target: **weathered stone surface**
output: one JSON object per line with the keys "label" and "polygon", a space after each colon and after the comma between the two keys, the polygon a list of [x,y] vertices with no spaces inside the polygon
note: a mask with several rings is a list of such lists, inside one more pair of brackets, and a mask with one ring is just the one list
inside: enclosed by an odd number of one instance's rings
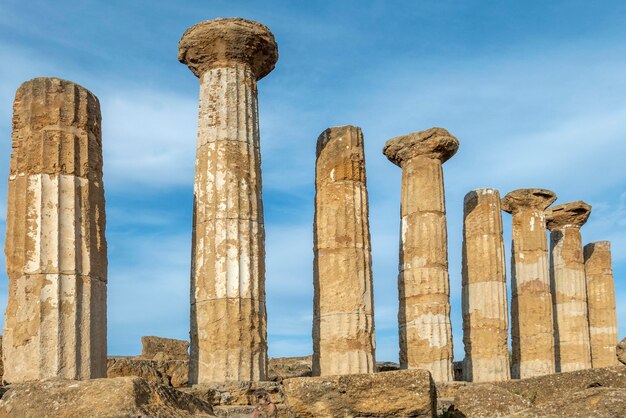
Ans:
{"label": "weathered stone surface", "polygon": [[177,387],[187,386],[188,380],[188,360],[147,360],[139,358],[129,357],[109,357],[107,364],[107,377],[111,378],[118,377],[135,376],[140,377],[148,381],[166,386]]}
{"label": "weathered stone surface", "polygon": [[[592,416],[623,416],[621,415],[603,415],[604,411],[611,411],[614,405],[621,405],[626,391],[626,368],[620,367],[592,369],[494,383],[477,383],[464,385],[450,384],[438,386],[439,396],[454,397],[454,417],[518,416],[522,417],[565,416],[585,417]],[[598,404],[598,415],[591,409]]]}
{"label": "weathered stone surface", "polygon": [[592,387],[577,392],[558,397],[551,401],[518,412],[512,415],[513,417],[528,418],[560,418],[564,417],[573,418],[607,418],[624,417],[626,409],[626,389],[620,389],[596,387]]}
{"label": "weathered stone surface", "polygon": [[592,207],[580,201],[555,206],[546,210],[547,227],[551,230],[550,239],[551,244],[550,259],[550,266],[551,288],[554,309],[555,359],[557,372],[566,372],[591,368],[591,361],[586,282],[585,275],[582,240],[580,228],[587,221]]}
{"label": "weathered stone surface", "polygon": [[278,59],[278,50],[273,34],[266,26],[256,22],[240,18],[222,18],[199,23],[186,30],[179,43],[178,61],[187,65],[196,76],[200,77],[207,71],[214,68],[221,68],[237,64],[247,65],[252,69],[256,80],[263,78],[273,70]]}
{"label": "weathered stone surface", "polygon": [[546,189],[518,189],[507,194],[501,201],[502,210],[512,214],[512,253],[511,257],[512,285],[511,313],[512,357],[512,378],[524,378],[555,373],[553,309],[550,282],[544,210],[556,200],[556,194]]}
{"label": "weathered stone surface", "polygon": [[524,410],[531,406],[531,402],[520,395],[507,390],[494,384],[484,383],[480,384],[475,384],[459,387],[453,402],[451,410],[451,415],[455,418],[503,417],[507,417],[518,411]]}
{"label": "weathered stone surface", "polygon": [[624,338],[617,346],[616,352],[617,356],[619,362],[625,365],[626,365],[626,338]]}
{"label": "weathered stone surface", "polygon": [[190,387],[179,388],[179,390],[192,395],[202,400],[209,402],[212,406],[254,405],[253,395],[258,390],[263,390],[267,392],[272,403],[280,405],[284,403],[285,397],[282,387],[278,382],[271,382],[232,381],[228,382],[212,383],[194,385]]}
{"label": "weathered stone surface", "polygon": [[187,351],[189,346],[189,341],[151,336],[142,336],[142,351],[141,358],[148,360],[188,360],[189,356]]}
{"label": "weathered stone surface", "polygon": [[138,417],[181,417],[214,417],[210,404],[173,389],[151,383],[136,377],[125,377],[112,379],[96,379],[84,381],[52,380],[12,385],[0,401],[0,417],[48,418],[91,417],[115,418]]}
{"label": "weathered stone surface", "polygon": [[402,370],[383,373],[303,378],[286,379],[283,383],[287,405],[296,416],[302,418],[313,417],[317,418],[334,417],[434,417],[436,405],[435,387],[429,373],[424,370]]}
{"label": "weathered stone surface", "polygon": [[459,145],[459,141],[443,128],[433,128],[428,130],[391,139],[385,145],[383,152],[389,160],[402,168],[401,214],[401,239],[398,282],[399,288],[399,315],[400,363],[403,368],[416,368],[429,370],[436,382],[453,381],[453,347],[450,317],[448,261],[447,254],[447,234],[442,163],[455,154]]}
{"label": "weathered stone surface", "polygon": [[6,262],[9,284],[3,343],[3,353],[5,368],[4,380],[15,383],[55,377],[79,380],[106,376],[106,305],[107,249],[105,237],[105,213],[102,171],[101,119],[98,98],[86,89],[69,81],[53,78],[36,78],[22,84],[17,91],[14,104],[12,146],[7,208]]}
{"label": "weathered stone surface", "polygon": [[218,19],[198,24],[187,30],[179,43],[179,60],[187,65],[200,79],[199,121],[194,189],[194,205],[192,251],[191,303],[190,384],[236,380],[265,380],[267,371],[267,333],[266,329],[264,243],[265,239],[262,203],[257,90],[256,81],[272,71],[278,56],[275,42],[270,30],[260,24],[242,19]]}
{"label": "weathered stone surface", "polygon": [[506,285],[506,271],[499,190],[491,189],[479,189],[470,192],[465,196],[464,203],[463,255],[462,274],[462,298],[464,341],[465,349],[464,376],[467,381],[480,382],[510,380],[510,372],[508,348],[508,309]]}
{"label": "weathered stone surface", "polygon": [[618,364],[616,353],[616,347],[618,339],[615,290],[612,266],[610,241],[602,241],[588,244],[583,248],[587,294],[592,367],[610,367]]}
{"label": "weathered stone surface", "polygon": [[312,375],[312,356],[307,356],[303,357],[275,358],[269,358],[268,375],[268,380],[278,382],[282,382],[284,379],[296,377],[308,377]]}
{"label": "weathered stone surface", "polygon": [[317,144],[315,213],[314,228],[314,302],[312,375],[317,376],[348,374],[371,373],[375,371],[375,349],[371,254],[363,136],[360,128],[352,126],[328,128],[319,137]]}

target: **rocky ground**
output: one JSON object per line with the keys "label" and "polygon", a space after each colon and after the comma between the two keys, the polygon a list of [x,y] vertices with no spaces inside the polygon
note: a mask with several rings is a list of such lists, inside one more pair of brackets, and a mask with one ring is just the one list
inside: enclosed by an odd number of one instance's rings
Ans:
{"label": "rocky ground", "polygon": [[[426,417],[457,418],[502,417],[626,417],[626,367],[622,366],[600,369],[594,369],[495,383],[475,383],[457,382],[435,385],[427,372],[420,370],[399,370],[398,365],[390,362],[376,363],[380,373],[365,375],[311,377],[311,357],[282,358],[270,359],[268,382],[238,382],[187,386],[187,342],[147,337],[142,355],[134,357],[110,357],[108,363],[108,379],[96,379],[83,382],[56,380],[0,387],[0,417],[83,417],[87,416],[110,417],[251,417],[254,411],[254,392],[260,389],[266,391],[273,403],[278,406],[278,417]],[[626,364],[626,339],[618,346],[618,358]]]}

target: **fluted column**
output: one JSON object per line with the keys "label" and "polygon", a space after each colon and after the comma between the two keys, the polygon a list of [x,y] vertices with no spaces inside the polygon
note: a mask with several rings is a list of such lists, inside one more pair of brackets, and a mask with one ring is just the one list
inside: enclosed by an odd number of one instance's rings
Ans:
{"label": "fluted column", "polygon": [[462,274],[462,297],[464,341],[465,350],[464,373],[466,380],[476,382],[499,381],[510,379],[510,370],[508,348],[508,307],[506,287],[506,267],[505,263],[500,196],[498,190],[489,188],[471,191],[465,196],[464,203],[463,253]]}
{"label": "fluted column", "polygon": [[7,231],[5,249],[9,288],[3,339],[4,380],[13,383],[50,378],[85,379],[106,377],[106,304],[107,250],[105,236],[105,215],[102,170],[101,117],[98,98],[84,88],[71,82],[55,78],[36,78],[21,85],[16,94],[14,105],[12,147],[7,206]]}
{"label": "fluted column", "polygon": [[429,370],[436,382],[453,381],[453,347],[450,318],[448,261],[447,256],[447,235],[444,188],[442,164],[455,154],[459,146],[459,141],[443,128],[432,128],[424,131],[394,138],[386,142],[383,152],[390,161],[402,168],[401,217],[401,234],[398,284],[399,288],[399,311],[400,363],[402,368],[419,368]]}
{"label": "fluted column", "polygon": [[555,373],[553,315],[552,299],[551,295],[545,220],[544,210],[556,200],[556,194],[546,189],[518,189],[507,194],[502,200],[502,210],[512,214],[512,244],[511,267],[512,294],[511,307],[512,361],[512,378],[524,378]]}
{"label": "fluted column", "polygon": [[273,35],[265,25],[242,19],[217,19],[197,24],[186,31],[179,43],[179,61],[186,64],[200,79],[199,120],[195,173],[191,284],[190,383],[236,380],[265,380],[267,371],[267,340],[266,333],[264,225],[261,192],[260,150],[257,96],[257,82],[274,68],[278,55]]}
{"label": "fluted column", "polygon": [[554,314],[556,372],[566,372],[591,368],[591,361],[586,284],[582,240],[580,229],[586,222],[591,212],[591,206],[581,201],[554,206],[546,211],[547,226],[550,231],[551,250],[550,255],[550,272]]}
{"label": "fluted column", "polygon": [[363,136],[360,128],[352,126],[328,128],[319,136],[317,144],[315,213],[314,232],[314,256],[313,376],[371,373],[375,370],[375,349],[371,254]]}
{"label": "fluted column", "polygon": [[618,342],[615,292],[611,256],[611,248],[609,240],[586,244],[583,252],[584,256],[588,306],[589,324],[592,367],[597,368],[608,367],[618,365],[616,350]]}

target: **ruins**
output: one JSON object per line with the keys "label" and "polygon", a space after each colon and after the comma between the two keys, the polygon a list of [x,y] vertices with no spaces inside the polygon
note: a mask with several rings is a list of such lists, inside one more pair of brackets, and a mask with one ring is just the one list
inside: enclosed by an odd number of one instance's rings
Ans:
{"label": "ruins", "polygon": [[548,263],[548,253],[544,210],[556,200],[556,194],[551,191],[543,189],[518,189],[507,194],[501,201],[502,210],[512,214],[511,279],[512,296],[511,303],[512,368],[511,373],[513,378],[525,378],[555,373],[553,312]]}
{"label": "ruins", "polygon": [[432,128],[428,130],[393,138],[386,142],[383,151],[388,160],[402,168],[401,205],[401,233],[398,282],[399,292],[399,309],[400,363],[402,368],[420,368],[429,370],[436,382],[453,381],[453,347],[450,316],[448,260],[447,255],[447,231],[444,188],[442,165],[458,151],[459,141],[443,128]]}
{"label": "ruins", "polygon": [[[500,198],[499,190],[485,187],[468,192],[463,201],[462,294],[464,361],[453,363],[453,356],[443,164],[457,153],[460,141],[442,127],[395,137],[386,142],[382,154],[401,169],[398,333],[400,364],[376,362],[372,258],[363,132],[351,125],[328,128],[318,137],[316,149],[313,288],[313,356],[274,360],[268,373],[264,227],[257,82],[273,70],[279,55],[273,33],[265,25],[238,17],[205,21],[188,29],[179,41],[178,57],[200,80],[193,209],[190,306],[190,341],[144,336],[142,356],[107,358],[107,250],[100,105],[97,96],[77,84],[57,78],[36,78],[22,84],[15,94],[5,242],[8,294],[0,367],[1,382],[11,384],[0,391],[0,416],[48,414],[49,405],[69,407],[76,416],[108,414],[110,407],[141,416],[214,416],[239,416],[250,411],[250,396],[254,396],[263,415],[286,416],[434,416],[439,400],[452,393],[457,407],[484,417],[494,411],[532,416],[548,411],[607,410],[622,412],[626,407],[626,371],[623,367],[626,339],[618,346],[616,306],[610,242],[601,240],[584,246],[580,230],[591,214],[591,206],[581,201],[552,206],[557,194],[546,189],[517,189]],[[511,360],[508,351],[509,321],[502,211],[512,214],[511,277]],[[452,382],[461,362],[467,385]],[[536,385],[550,386],[549,393],[537,394]],[[555,378],[554,372],[572,372]],[[550,252],[546,234],[550,229]]]}
{"label": "ruins", "polygon": [[593,368],[610,367],[618,364],[616,349],[618,341],[615,290],[612,266],[610,241],[601,241],[588,244],[583,249],[587,296],[591,357],[591,364]]}
{"label": "ruins", "polygon": [[363,135],[360,128],[352,126],[328,128],[319,137],[317,144],[315,211],[314,230],[314,304],[313,327],[313,375],[320,376],[365,373],[373,373],[375,368],[375,348],[371,256]]}
{"label": "ruins", "polygon": [[51,378],[88,379],[106,376],[106,346],[107,248],[105,236],[105,207],[102,171],[101,116],[99,101],[90,91],[72,82],[55,78],[36,78],[22,84],[16,94],[14,104],[12,145],[7,207],[7,229],[5,249],[9,287],[3,339],[4,380],[13,383]]}
{"label": "ruins", "polygon": [[238,380],[265,380],[267,371],[267,340],[265,296],[265,238],[263,217],[257,82],[273,70],[278,58],[277,45],[270,30],[262,24],[243,19],[229,18],[202,22],[191,27],[183,35],[179,43],[178,59],[200,78],[199,115],[194,188],[191,288],[190,383]]}
{"label": "ruins", "polygon": [[508,306],[506,286],[506,270],[500,197],[498,190],[488,188],[471,191],[464,198],[464,209],[462,283],[462,296],[463,330],[465,351],[464,370],[464,379],[471,382],[500,381],[510,379],[510,370],[508,348]]}
{"label": "ruins", "polygon": [[550,265],[551,291],[553,300],[555,347],[555,363],[557,372],[566,372],[591,368],[591,361],[588,317],[587,312],[587,292],[584,265],[582,239],[580,231],[581,226],[586,222],[591,212],[591,206],[581,201],[559,205],[549,208],[546,212],[547,227],[550,231]]}

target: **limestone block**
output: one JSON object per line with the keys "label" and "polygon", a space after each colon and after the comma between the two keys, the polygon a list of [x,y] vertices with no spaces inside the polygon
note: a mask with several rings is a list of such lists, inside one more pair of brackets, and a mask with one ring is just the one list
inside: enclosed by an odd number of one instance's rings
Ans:
{"label": "limestone block", "polygon": [[602,241],[585,245],[583,252],[585,267],[591,352],[592,368],[598,368],[619,365],[616,354],[616,347],[618,340],[616,305],[615,290],[612,266],[610,242]]}
{"label": "limestone block", "polygon": [[371,257],[363,137],[360,128],[352,126],[328,128],[321,134],[317,143],[315,213],[314,232],[314,292],[313,342],[314,348],[312,370],[313,376],[365,373],[372,373],[375,369],[375,349]]}
{"label": "limestone block", "polygon": [[394,138],[386,142],[383,152],[390,161],[402,168],[401,215],[401,238],[398,282],[400,298],[399,315],[400,363],[402,368],[424,368],[431,372],[435,381],[444,382],[453,380],[453,348],[450,318],[448,262],[447,255],[447,232],[442,164],[455,154],[460,142],[443,128],[433,128],[428,130]]}
{"label": "limestone block", "polygon": [[511,314],[512,360],[512,377],[517,379],[555,373],[553,312],[548,263],[548,256],[544,210],[556,200],[556,194],[546,189],[518,189],[507,194],[501,201],[502,210],[512,214],[512,232],[511,281],[512,285]]}
{"label": "limestone block", "polygon": [[435,386],[428,372],[424,370],[401,370],[382,373],[285,379],[283,385],[287,404],[295,416],[303,418],[367,417],[433,417],[436,406],[436,393]]}
{"label": "limestone block", "polygon": [[39,382],[13,384],[0,401],[0,417],[19,417],[30,418],[47,417],[51,418],[84,417],[168,417],[176,418],[197,417],[215,417],[211,405],[188,394],[135,377],[121,377],[109,379],[96,379],[80,382],[64,380],[50,380]]}
{"label": "limestone block", "polygon": [[188,360],[188,353],[189,341],[181,340],[152,336],[142,336],[142,349],[141,358],[149,360]]}
{"label": "limestone block", "polygon": [[554,206],[546,211],[547,226],[551,233],[550,270],[553,302],[554,306],[555,348],[556,367],[557,371],[565,372],[591,368],[591,361],[586,282],[584,266],[582,239],[579,228],[587,221],[592,207],[581,201]]}
{"label": "limestone block", "polygon": [[104,193],[102,179],[102,152],[100,112],[98,99],[91,92],[71,82],[55,78],[36,78],[21,85],[16,94],[14,105],[12,151],[7,206],[7,234],[5,249],[9,286],[3,344],[5,367],[4,379],[11,383],[57,377],[73,379],[87,379],[106,376],[106,301],[107,255],[106,251]]}
{"label": "limestone block", "polygon": [[270,29],[258,23],[236,17],[202,22],[188,29],[180,39],[178,59],[200,78],[199,117],[195,167],[191,291],[190,384],[232,380],[264,380],[267,372],[267,345],[266,336],[264,223],[263,219],[259,125],[258,118],[257,81],[272,71],[278,58],[277,46]]}
{"label": "limestone block", "polygon": [[508,309],[506,285],[506,269],[504,255],[504,245],[499,191],[493,189],[480,189],[467,193],[464,200],[464,224],[462,278],[463,321],[465,350],[464,373],[466,380],[476,382],[509,380],[510,370],[508,348]]}

